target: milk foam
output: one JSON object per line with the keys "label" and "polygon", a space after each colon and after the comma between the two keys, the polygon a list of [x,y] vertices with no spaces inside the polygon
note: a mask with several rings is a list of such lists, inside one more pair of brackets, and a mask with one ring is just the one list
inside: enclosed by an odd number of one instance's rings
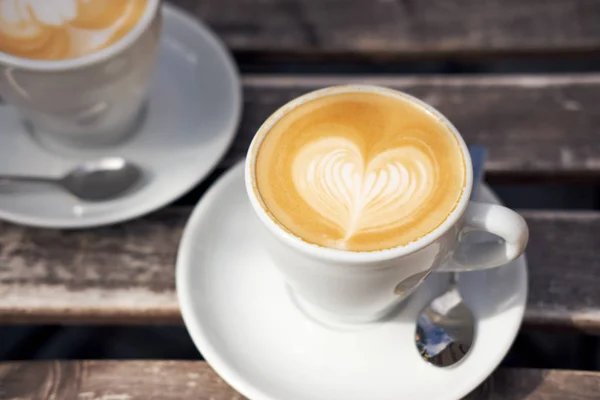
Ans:
{"label": "milk foam", "polygon": [[445,124],[421,107],[400,97],[360,91],[334,94],[303,103],[287,113],[271,126],[260,144],[255,165],[256,187],[266,211],[281,227],[305,241],[326,247],[354,251],[375,251],[408,244],[435,230],[448,216],[456,206],[463,192],[466,176],[465,163],[458,140]]}
{"label": "milk foam", "polygon": [[106,7],[106,0],[0,0],[0,51],[27,58],[38,59],[61,59],[78,57],[95,52],[111,44],[120,38],[137,23],[147,2],[143,0],[115,0],[110,7]]}
{"label": "milk foam", "polygon": [[2,0],[0,7],[0,14],[10,23],[22,23],[27,22],[33,19],[48,25],[59,26],[73,19],[77,16],[77,0]]}
{"label": "milk foam", "polygon": [[410,143],[403,146],[389,149],[367,160],[356,144],[346,138],[333,136],[323,138],[307,144],[298,152],[293,165],[293,180],[299,193],[307,203],[324,218],[345,232],[344,241],[359,233],[374,232],[392,229],[405,223],[420,206],[424,204],[432,193],[437,174],[437,166],[433,157],[422,149],[428,146],[421,142],[418,147]]}

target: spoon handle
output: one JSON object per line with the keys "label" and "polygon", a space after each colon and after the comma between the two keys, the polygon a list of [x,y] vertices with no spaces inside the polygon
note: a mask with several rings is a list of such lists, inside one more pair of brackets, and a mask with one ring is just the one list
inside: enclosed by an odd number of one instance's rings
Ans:
{"label": "spoon handle", "polygon": [[16,182],[40,183],[55,184],[57,183],[57,179],[48,177],[23,176],[12,175],[0,175],[0,184],[4,184]]}

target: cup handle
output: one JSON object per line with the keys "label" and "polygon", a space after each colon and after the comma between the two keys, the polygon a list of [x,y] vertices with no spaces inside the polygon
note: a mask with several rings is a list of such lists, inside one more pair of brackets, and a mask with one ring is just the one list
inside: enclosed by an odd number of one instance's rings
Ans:
{"label": "cup handle", "polygon": [[[458,245],[447,263],[441,266],[438,271],[451,271],[456,272],[487,269],[504,265],[518,258],[525,250],[529,235],[528,227],[524,218],[514,211],[500,205],[475,202],[470,202],[464,217],[464,225],[459,235]],[[488,232],[498,237],[497,241],[476,242],[465,240],[469,233],[475,231]]]}

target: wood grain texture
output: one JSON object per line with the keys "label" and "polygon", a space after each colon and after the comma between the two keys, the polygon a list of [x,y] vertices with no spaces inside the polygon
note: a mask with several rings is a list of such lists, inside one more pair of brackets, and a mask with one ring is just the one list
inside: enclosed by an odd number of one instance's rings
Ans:
{"label": "wood grain texture", "polygon": [[[205,362],[196,361],[78,361],[57,362],[0,362],[0,400],[76,399],[87,400],[184,400],[188,399],[203,400],[244,400],[242,396],[224,382]],[[600,372],[519,369],[499,369],[483,385],[466,398],[470,400],[575,400],[597,399],[600,391]]]}
{"label": "wood grain texture", "polygon": [[437,108],[448,117],[470,144],[482,144],[488,147],[489,153],[486,168],[488,179],[495,181],[533,180],[538,181],[600,181],[600,107],[600,74],[572,76],[435,77],[407,78],[379,77],[306,77],[294,76],[272,77],[248,76],[244,79],[244,113],[239,133],[222,166],[227,167],[244,157],[250,142],[261,123],[279,107],[297,96],[318,88],[351,82],[375,84],[395,88],[416,96]]}
{"label": "wood grain texture", "polygon": [[[178,240],[191,210],[187,208],[168,208],[154,214],[125,224],[85,231],[63,231],[26,228],[0,222],[0,323],[40,322],[53,323],[83,322],[94,323],[180,323],[180,314],[174,291],[174,269]],[[558,212],[524,211],[531,233],[530,245],[527,251],[530,276],[530,291],[525,320],[526,327],[573,329],[600,334],[600,247],[597,242],[600,235],[600,212]]]}
{"label": "wood grain texture", "polygon": [[600,212],[554,212],[530,211],[522,213],[528,220],[530,231],[530,240],[527,252],[530,273],[528,305],[525,316],[525,323],[530,327],[548,328],[553,327],[560,329],[567,327],[594,334],[600,334],[600,255]]}
{"label": "wood grain texture", "polygon": [[275,59],[290,56],[321,58],[325,55],[368,57],[418,57],[441,55],[469,56],[503,54],[552,54],[563,52],[591,54],[600,49],[600,3],[596,0],[456,0],[450,1],[428,0],[226,0],[172,0],[177,4],[208,23],[235,53]]}
{"label": "wood grain texture", "polygon": [[166,209],[137,220],[100,229],[73,231],[31,229],[6,223],[0,223],[0,321],[5,320],[59,322],[131,321],[144,322],[179,321],[178,305],[174,295],[174,267],[178,243],[190,209]]}
{"label": "wood grain texture", "polygon": [[85,400],[167,400],[171,399],[183,400],[187,399],[204,400],[243,400],[241,396],[218,377],[205,362],[166,361],[84,361],[56,362],[28,362],[0,363],[0,400],[42,400],[46,399]]}
{"label": "wood grain texture", "polygon": [[489,381],[491,388],[489,396],[481,399],[500,400],[589,400],[598,398],[600,391],[600,373],[594,372],[547,370],[519,369],[500,369],[494,373]]}

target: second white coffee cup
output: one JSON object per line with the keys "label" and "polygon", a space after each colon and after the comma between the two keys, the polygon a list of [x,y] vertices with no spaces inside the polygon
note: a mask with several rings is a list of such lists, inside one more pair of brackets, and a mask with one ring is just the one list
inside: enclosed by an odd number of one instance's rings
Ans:
{"label": "second white coffee cup", "polygon": [[147,94],[150,75],[154,66],[161,28],[160,0],[148,0],[146,8],[137,25],[120,40],[106,48],[79,58],[60,60],[41,60],[27,59],[0,52],[0,94],[8,103],[13,104],[31,127],[34,133],[42,141],[55,141],[72,147],[90,147],[116,143],[127,135],[136,123]]}

